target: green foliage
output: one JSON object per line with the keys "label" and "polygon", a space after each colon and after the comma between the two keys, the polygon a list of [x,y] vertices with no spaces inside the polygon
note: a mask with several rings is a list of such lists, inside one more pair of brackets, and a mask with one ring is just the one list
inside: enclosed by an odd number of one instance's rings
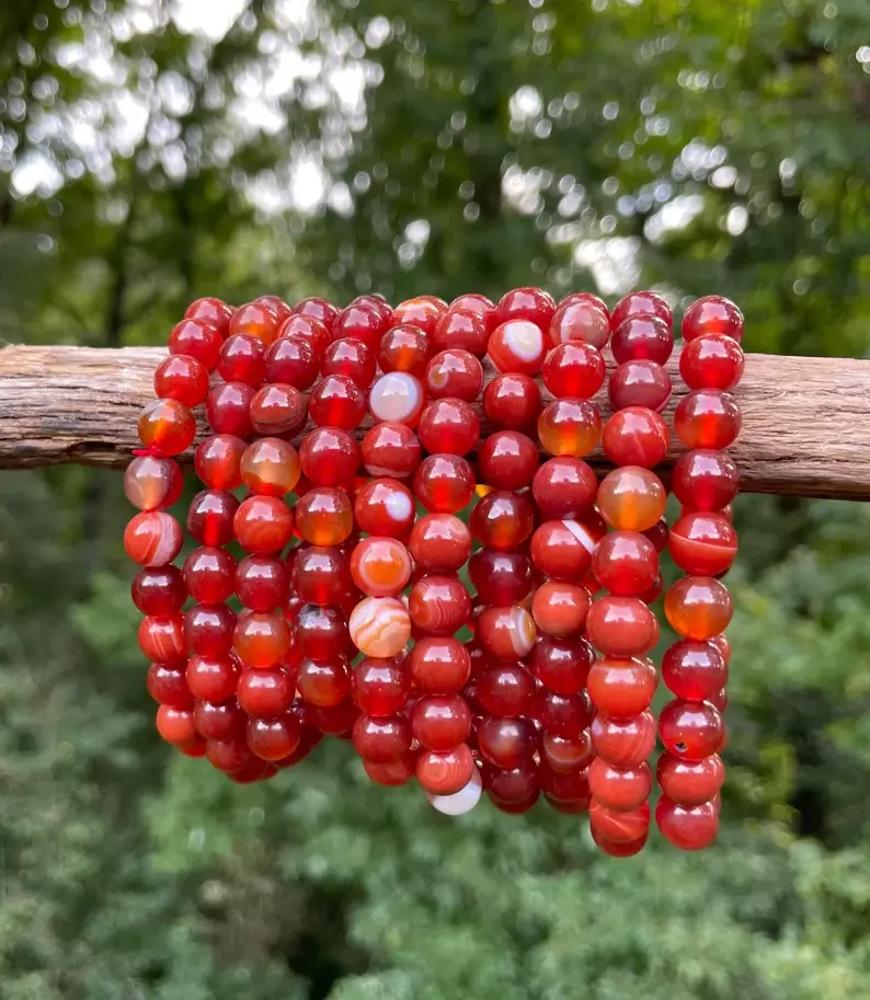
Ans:
{"label": "green foliage", "polygon": [[[323,2],[300,22],[286,12],[301,5],[256,0],[215,43],[185,32],[173,18],[177,5],[9,0],[0,6],[0,335],[9,340],[105,344],[159,342],[190,297],[215,292],[237,302],[263,291],[345,296],[373,286],[396,298],[424,291],[490,291],[535,279],[553,289],[657,282],[675,299],[717,289],[745,308],[751,349],[866,354],[870,209],[865,181],[870,12],[863,0],[743,0],[727,5],[676,0]],[[177,1000],[544,998],[813,1000],[870,996],[868,785],[870,778],[870,514],[864,506],[743,496],[736,511],[743,545],[738,571],[722,842],[700,857],[680,855],[653,841],[639,858],[617,863],[599,856],[576,820],[542,810],[515,820],[484,806],[457,822],[434,814],[415,790],[372,788],[344,744],[325,742],[304,764],[263,786],[234,787],[201,762],[171,755],[154,738],[119,539],[127,513],[116,474],[73,468],[0,477],[0,993],[11,1000],[143,997]],[[323,165],[327,203],[292,206],[292,166],[304,151]],[[281,66],[267,127],[232,110],[263,70]],[[148,111],[149,130],[113,145],[114,99],[134,95]],[[14,169],[37,153],[56,166],[64,182],[55,189],[20,190]],[[63,48],[97,39],[112,56],[114,77],[95,74]],[[361,72],[368,82],[351,108],[333,85],[333,71]],[[113,30],[133,8],[146,12],[135,31]],[[277,202],[269,213],[249,193],[257,183]],[[72,124],[95,123],[90,154]],[[282,44],[301,62],[281,64]]]}

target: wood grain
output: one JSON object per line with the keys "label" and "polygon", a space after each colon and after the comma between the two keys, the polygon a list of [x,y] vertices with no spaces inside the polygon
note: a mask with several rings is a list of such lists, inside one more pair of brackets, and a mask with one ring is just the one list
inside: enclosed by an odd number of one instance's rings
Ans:
{"label": "wood grain", "polygon": [[[744,491],[870,500],[870,360],[747,355],[746,359],[746,374],[736,394],[744,413],[743,433],[731,452],[740,467]],[[96,349],[83,347],[8,346],[0,350],[0,468],[21,468],[63,463],[81,463],[121,468],[129,461],[131,449],[137,446],[136,423],[141,406],[153,397],[152,381],[154,369],[166,352],[161,348]],[[667,410],[668,417],[683,394],[674,358],[670,364],[676,390]],[[601,398],[602,412],[609,412],[605,400]]]}

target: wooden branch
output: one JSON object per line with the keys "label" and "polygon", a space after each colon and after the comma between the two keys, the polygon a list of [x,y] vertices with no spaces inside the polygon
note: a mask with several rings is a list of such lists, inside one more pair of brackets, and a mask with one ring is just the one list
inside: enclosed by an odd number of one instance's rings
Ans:
{"label": "wooden branch", "polygon": [[[746,360],[745,376],[736,393],[744,414],[743,432],[732,453],[741,470],[745,491],[870,500],[870,360],[749,355]],[[0,349],[0,468],[21,468],[73,462],[123,468],[136,444],[136,422],[141,406],[153,397],[152,376],[165,348],[98,349],[81,347],[38,347],[10,346]],[[669,364],[676,388],[667,416],[683,394],[674,359]]]}

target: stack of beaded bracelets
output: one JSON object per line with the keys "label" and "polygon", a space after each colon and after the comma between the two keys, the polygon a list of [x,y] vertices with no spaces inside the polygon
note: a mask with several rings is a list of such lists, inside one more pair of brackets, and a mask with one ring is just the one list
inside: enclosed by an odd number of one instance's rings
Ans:
{"label": "stack of beaded bracelets", "polygon": [[[350,739],[370,780],[389,787],[417,779],[436,810],[455,816],[473,809],[483,793],[503,812],[525,813],[543,796],[558,812],[588,813],[593,840],[608,854],[625,857],[642,849],[648,835],[656,725],[651,706],[659,674],[649,655],[661,634],[653,605],[663,589],[659,558],[666,546],[685,574],[665,592],[665,615],[680,639],[665,652],[660,673],[675,698],[661,711],[656,819],[663,836],[684,850],[705,847],[717,835],[728,645],[723,633],[732,613],[729,595],[720,580],[737,554],[729,507],[738,487],[737,469],[725,452],[740,430],[740,412],[730,392],[742,376],[742,315],[718,295],[697,300],[685,313],[679,371],[690,390],[675,410],[675,432],[686,449],[673,468],[673,490],[684,509],[670,534],[665,521],[666,488],[652,469],[667,457],[670,435],[661,413],[672,393],[666,365],[674,345],[669,306],[654,292],[631,293],[610,313],[597,296],[576,292],[557,304],[541,289],[519,288],[495,303],[472,293],[448,303],[425,295],[391,308],[379,295],[360,296],[342,310],[317,297],[290,306],[269,295],[234,309],[214,298],[196,300],[169,336],[169,355],[154,374],[156,398],[139,417],[141,447],[125,473],[125,493],[139,510],[125,530],[125,551],[141,568],[132,585],[133,600],[144,616],[138,631],[161,736],[188,756],[202,756],[237,782],[261,781],[302,760],[325,734]],[[175,458],[193,446],[199,405],[209,428],[193,454],[202,489],[187,507],[187,532],[197,544],[177,568],[183,528],[167,509],[179,500],[184,481]],[[600,483],[586,460],[600,445],[613,468]],[[603,426],[598,404],[605,381],[611,414]]]}

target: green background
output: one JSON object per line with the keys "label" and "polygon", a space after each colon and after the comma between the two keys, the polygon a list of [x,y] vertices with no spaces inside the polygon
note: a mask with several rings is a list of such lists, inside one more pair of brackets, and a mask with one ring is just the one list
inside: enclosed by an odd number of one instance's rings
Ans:
{"label": "green background", "polygon": [[[656,284],[678,304],[713,290],[734,298],[746,313],[748,350],[863,357],[870,329],[870,201],[865,176],[870,158],[870,8],[865,0],[733,0],[730,4],[681,0],[381,0],[243,2],[223,34],[213,13],[191,32],[186,0],[6,0],[0,7],[0,335],[8,342],[107,344],[161,343],[189,300],[212,292],[236,303],[268,290],[290,298],[324,292],[340,302],[371,288],[397,300],[415,293],[501,292],[515,284],[540,283],[556,294],[596,286],[611,303],[629,286]],[[457,822],[433,813],[414,787],[390,791],[369,785],[345,745],[322,744],[303,765],[262,786],[236,787],[202,763],[170,754],[154,735],[119,538],[128,514],[117,472],[62,468],[0,476],[0,994],[9,1000],[69,998],[499,998],[805,998],[870,996],[870,532],[865,505],[743,496],[735,507],[743,548],[731,580],[737,606],[722,833],[715,849],[684,856],[653,840],[641,856],[619,863],[598,855],[577,820],[545,810],[512,819],[485,805]]]}

